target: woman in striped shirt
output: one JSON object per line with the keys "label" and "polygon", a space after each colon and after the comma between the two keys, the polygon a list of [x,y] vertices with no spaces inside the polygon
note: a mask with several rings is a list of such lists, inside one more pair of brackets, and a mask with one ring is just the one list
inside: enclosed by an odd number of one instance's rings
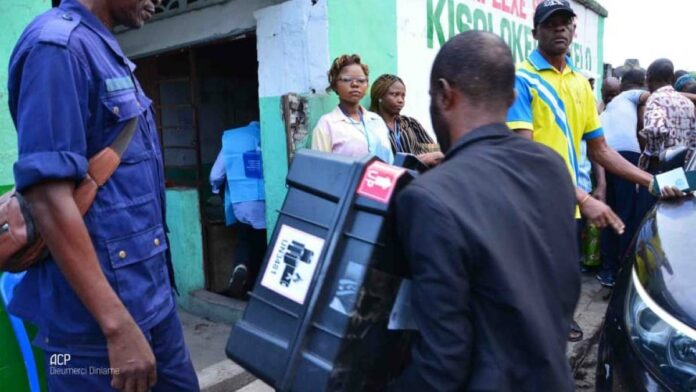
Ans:
{"label": "woman in striped shirt", "polygon": [[375,80],[371,89],[371,102],[370,111],[378,113],[383,118],[389,129],[389,135],[392,151],[397,152],[414,154],[424,163],[429,166],[433,166],[440,162],[444,156],[440,151],[439,147],[416,119],[399,114],[404,107],[406,90],[403,80],[396,75],[384,74]]}

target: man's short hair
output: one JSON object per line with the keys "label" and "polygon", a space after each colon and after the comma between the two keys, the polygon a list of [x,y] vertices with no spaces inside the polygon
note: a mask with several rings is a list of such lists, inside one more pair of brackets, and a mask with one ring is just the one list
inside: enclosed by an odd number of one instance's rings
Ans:
{"label": "man's short hair", "polygon": [[654,61],[648,68],[647,73],[648,77],[652,80],[658,82],[662,82],[668,84],[672,84],[674,76],[674,67],[672,62],[668,59],[663,58]]}
{"label": "man's short hair", "polygon": [[630,89],[643,88],[645,87],[645,83],[646,73],[643,69],[631,69],[625,73],[621,79],[621,90],[625,91]]}
{"label": "man's short hair", "polygon": [[473,103],[485,105],[494,108],[509,104],[514,96],[515,68],[511,52],[506,43],[499,37],[490,33],[478,31],[467,31],[453,37],[444,44],[435,58],[431,74],[431,86],[436,87],[439,79],[445,79]]}

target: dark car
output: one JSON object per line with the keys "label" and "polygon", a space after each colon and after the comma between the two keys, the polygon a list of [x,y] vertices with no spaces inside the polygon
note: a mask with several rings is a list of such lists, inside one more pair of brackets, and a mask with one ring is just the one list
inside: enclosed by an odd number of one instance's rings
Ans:
{"label": "dark car", "polygon": [[[599,346],[596,387],[598,391],[696,391],[696,200],[693,195],[681,200],[660,202],[644,219],[636,237],[632,253],[620,272],[608,308]],[[686,170],[696,170],[696,155],[686,165]]]}

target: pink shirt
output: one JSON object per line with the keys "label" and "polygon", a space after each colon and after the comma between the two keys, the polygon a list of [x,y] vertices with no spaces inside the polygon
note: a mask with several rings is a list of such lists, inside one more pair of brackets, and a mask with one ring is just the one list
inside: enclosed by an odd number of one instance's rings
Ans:
{"label": "pink shirt", "polygon": [[368,111],[361,107],[363,115],[363,122],[354,120],[346,116],[338,106],[333,111],[322,116],[312,134],[312,149],[339,154],[356,158],[361,158],[369,154],[375,155],[388,163],[393,163],[393,154],[389,143],[389,131],[384,121],[378,114]]}

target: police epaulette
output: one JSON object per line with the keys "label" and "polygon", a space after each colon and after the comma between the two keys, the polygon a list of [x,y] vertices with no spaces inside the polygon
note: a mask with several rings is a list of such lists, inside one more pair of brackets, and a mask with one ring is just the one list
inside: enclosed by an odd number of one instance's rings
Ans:
{"label": "police epaulette", "polygon": [[66,47],[68,43],[71,34],[80,22],[80,15],[73,13],[74,12],[61,11],[48,21],[43,27],[39,36],[39,42],[51,43]]}

